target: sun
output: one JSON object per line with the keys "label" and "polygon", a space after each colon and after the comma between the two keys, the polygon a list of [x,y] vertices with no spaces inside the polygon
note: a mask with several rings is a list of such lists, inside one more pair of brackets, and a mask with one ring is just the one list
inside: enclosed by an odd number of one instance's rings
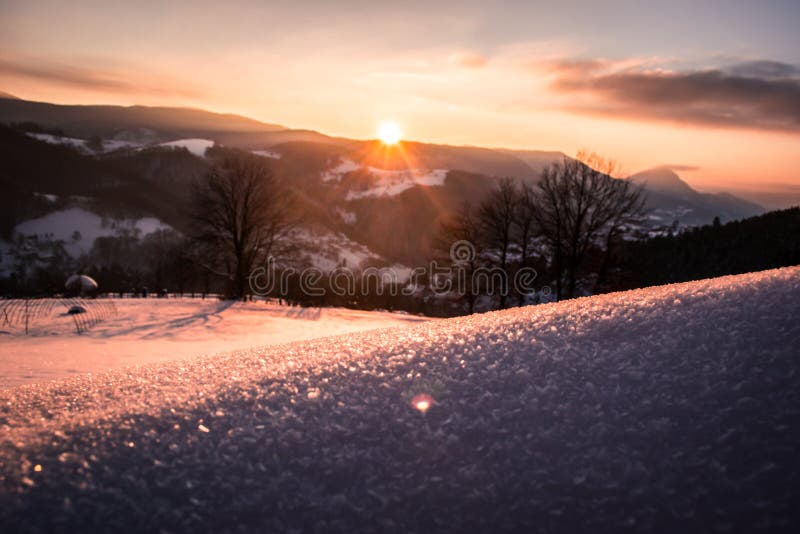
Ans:
{"label": "sun", "polygon": [[385,145],[393,145],[399,142],[402,137],[402,132],[398,124],[392,121],[385,121],[380,123],[377,132],[378,137]]}

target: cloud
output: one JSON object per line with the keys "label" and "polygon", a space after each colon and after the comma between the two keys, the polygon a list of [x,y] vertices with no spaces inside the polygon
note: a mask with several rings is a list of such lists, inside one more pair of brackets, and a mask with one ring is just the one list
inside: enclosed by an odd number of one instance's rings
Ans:
{"label": "cloud", "polygon": [[658,166],[658,168],[664,168],[669,169],[676,172],[689,172],[701,170],[701,167],[695,165],[677,164],[663,164]]}
{"label": "cloud", "polygon": [[84,89],[108,92],[130,94],[148,94],[158,96],[177,96],[191,98],[199,97],[199,92],[195,89],[176,85],[170,80],[160,79],[156,76],[149,75],[138,70],[139,76],[149,78],[148,83],[143,83],[130,77],[117,72],[59,63],[51,63],[31,60],[27,61],[11,60],[0,56],[0,76],[4,77],[32,79],[52,84],[72,86]]}
{"label": "cloud", "polygon": [[[577,60],[565,59],[545,63],[546,69],[564,79],[573,79],[583,76],[589,76],[609,66],[611,63],[601,59],[583,60]],[[538,68],[538,62],[533,65]]]}
{"label": "cloud", "polygon": [[760,78],[770,80],[790,78],[795,78],[800,76],[800,68],[794,65],[773,61],[761,60],[738,63],[726,69],[729,73],[735,76]]}
{"label": "cloud", "polygon": [[733,65],[727,68],[676,72],[633,63],[622,67],[614,62],[594,61],[560,61],[550,65],[549,72],[555,78],[552,86],[560,95],[570,97],[567,109],[582,113],[664,120],[718,127],[731,127],[800,132],[800,69],[793,65],[770,61],[752,61]]}
{"label": "cloud", "polygon": [[481,68],[487,65],[489,60],[484,56],[480,54],[472,52],[461,52],[452,55],[449,59],[450,63],[461,67],[472,68]]}

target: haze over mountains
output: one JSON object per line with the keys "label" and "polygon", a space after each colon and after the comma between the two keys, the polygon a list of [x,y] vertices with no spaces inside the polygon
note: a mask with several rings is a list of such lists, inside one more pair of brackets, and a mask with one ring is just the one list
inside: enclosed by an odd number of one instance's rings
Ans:
{"label": "haze over mountains", "polygon": [[686,214],[681,214],[680,218],[682,222],[696,225],[705,223],[717,216],[723,221],[732,220],[754,215],[764,211],[762,207],[756,204],[727,193],[701,193],[695,190],[687,183],[671,168],[662,166],[642,171],[630,176],[630,179],[644,186],[647,191],[648,205],[653,214],[662,214],[666,217],[675,210],[676,200],[682,210],[687,210]]}
{"label": "haze over mountains", "polygon": [[[268,159],[276,176],[294,189],[300,201],[308,239],[318,241],[324,234],[341,249],[328,258],[333,265],[349,259],[412,265],[425,259],[441,219],[466,201],[478,204],[499,178],[509,176],[534,183],[544,167],[567,156],[559,152],[438,145],[408,141],[390,147],[378,142],[331,137],[311,130],[296,130],[235,115],[214,113],[196,109],[134,106],[75,106],[32,102],[4,96],[0,99],[0,123],[16,125],[3,130],[0,151],[0,186],[14,193],[15,202],[4,201],[3,238],[10,239],[18,223],[81,204],[81,208],[118,217],[154,217],[182,231],[187,227],[186,215],[179,207],[187,204],[192,183],[210,167],[204,149],[215,144],[249,151]],[[630,177],[647,188],[650,227],[708,224],[717,216],[723,221],[750,216],[764,211],[759,205],[727,194],[698,193],[669,168],[655,168]]]}

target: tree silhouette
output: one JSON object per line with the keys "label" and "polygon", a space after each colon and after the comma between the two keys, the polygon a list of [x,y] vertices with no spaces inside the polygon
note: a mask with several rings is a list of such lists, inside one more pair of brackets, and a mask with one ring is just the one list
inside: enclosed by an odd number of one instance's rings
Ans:
{"label": "tree silhouette", "polygon": [[503,274],[501,283],[499,299],[501,309],[506,307],[508,294],[509,262],[510,248],[514,240],[515,222],[517,214],[516,210],[519,202],[519,192],[516,182],[511,178],[505,178],[500,181],[498,186],[480,206],[478,216],[480,224],[483,244],[487,251],[496,256],[496,265]]}
{"label": "tree silhouette", "polygon": [[603,246],[604,252],[604,262],[607,262],[610,247],[613,240],[623,226],[637,220],[643,212],[644,198],[641,188],[626,180],[616,179],[611,176],[618,170],[615,163],[593,153],[579,152],[577,159],[567,159],[551,165],[544,170],[535,190],[535,208],[532,212],[537,224],[537,231],[544,239],[550,250],[552,266],[556,282],[556,295],[559,300],[576,296],[577,283],[591,247]]}
{"label": "tree silhouette", "polygon": [[230,281],[229,296],[236,298],[244,298],[250,293],[249,277],[253,269],[272,255],[291,227],[290,209],[291,205],[288,192],[278,184],[264,158],[235,153],[225,155],[211,170],[195,191],[192,216],[194,221],[195,237],[202,247],[202,265],[211,271],[221,275]]}

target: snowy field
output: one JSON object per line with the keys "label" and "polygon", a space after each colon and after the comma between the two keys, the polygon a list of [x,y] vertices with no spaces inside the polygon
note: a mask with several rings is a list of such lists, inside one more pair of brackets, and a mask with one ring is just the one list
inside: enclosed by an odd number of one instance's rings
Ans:
{"label": "snowy field", "polygon": [[227,355],[187,359],[0,391],[0,531],[221,532],[798,532],[797,490],[800,471],[800,267],[622,293],[249,350]]}
{"label": "snowy field", "polygon": [[107,219],[82,208],[69,208],[62,210],[51,212],[41,217],[25,221],[17,225],[14,229],[14,234],[31,237],[35,236],[39,242],[54,241],[63,241],[65,249],[71,256],[76,258],[89,252],[97,238],[106,236],[135,235],[144,236],[160,230],[165,230],[171,228],[159,220],[152,217],[146,217],[138,219]]}
{"label": "snowy field", "polygon": [[395,313],[359,311],[333,308],[298,308],[260,302],[247,303],[183,298],[151,299],[113,299],[118,313],[80,336],[75,333],[72,318],[63,315],[63,308],[56,308],[49,316],[31,321],[30,335],[26,336],[20,327],[12,329],[0,323],[0,388],[38,381],[55,379],[82,373],[101,371],[127,365],[137,365],[312,338],[419,322],[424,318]]}

